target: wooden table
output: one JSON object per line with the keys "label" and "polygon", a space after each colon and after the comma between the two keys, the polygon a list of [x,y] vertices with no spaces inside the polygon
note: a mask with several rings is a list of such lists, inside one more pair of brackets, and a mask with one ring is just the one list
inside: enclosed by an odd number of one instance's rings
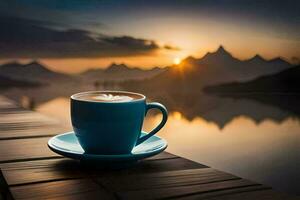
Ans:
{"label": "wooden table", "polygon": [[270,188],[206,166],[166,152],[140,162],[132,167],[117,170],[88,167],[75,160],[64,158],[50,151],[47,146],[47,142],[50,137],[66,129],[57,122],[36,112],[25,110],[19,107],[12,101],[0,95],[0,188],[2,199],[121,199],[241,199],[298,199],[288,195],[274,191]]}

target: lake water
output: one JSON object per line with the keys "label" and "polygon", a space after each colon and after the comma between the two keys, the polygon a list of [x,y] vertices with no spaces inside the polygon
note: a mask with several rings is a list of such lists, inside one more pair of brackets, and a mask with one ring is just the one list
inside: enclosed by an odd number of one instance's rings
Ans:
{"label": "lake water", "polygon": [[[210,96],[205,94],[192,95],[178,94],[170,95],[166,93],[154,94],[148,94],[151,100],[156,100],[165,104],[170,112],[169,119],[166,125],[158,134],[167,140],[169,144],[167,151],[233,174],[261,183],[271,186],[277,190],[300,195],[300,134],[299,105],[285,105],[286,102],[295,102],[295,100],[283,100],[297,97],[291,96],[270,97],[280,99],[280,101],[275,100],[270,102],[248,98],[237,98]],[[58,119],[66,126],[70,127],[69,110],[69,95],[78,91],[88,90],[93,88],[85,87],[69,87],[51,87],[31,89],[14,89],[1,92],[26,106],[30,105],[37,111]],[[161,116],[156,113],[150,113],[144,124],[144,130],[150,130],[160,121]],[[33,103],[27,103],[34,99]]]}

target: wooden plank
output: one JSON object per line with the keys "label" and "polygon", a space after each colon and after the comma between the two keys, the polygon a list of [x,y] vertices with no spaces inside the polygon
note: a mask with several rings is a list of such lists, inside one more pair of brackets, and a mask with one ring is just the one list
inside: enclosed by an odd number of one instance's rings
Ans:
{"label": "wooden plank", "polygon": [[201,168],[199,169],[180,170],[174,171],[160,172],[144,174],[133,174],[129,176],[128,174],[121,174],[114,175],[110,174],[106,174],[97,178],[98,182],[111,190],[119,192],[123,191],[138,190],[160,189],[164,188],[173,187],[177,187],[202,184],[223,181],[240,179],[241,178],[219,171],[215,170],[211,168]]}
{"label": "wooden plank", "polygon": [[0,116],[1,122],[0,120],[1,125],[7,123],[13,123],[32,122],[41,123],[46,122],[47,124],[54,123],[52,124],[57,124],[59,121],[49,117],[47,117],[43,115],[36,112],[28,111],[16,111],[18,112],[5,113],[1,113],[0,111]]}
{"label": "wooden plank", "polygon": [[[210,192],[207,192],[194,194],[178,197],[180,198],[172,198],[174,199],[189,200],[214,199],[218,199],[222,200],[223,197],[229,196],[241,193],[247,193],[245,194],[252,192],[270,190],[272,191],[271,188],[265,186],[259,185],[251,185],[253,186],[240,187],[228,189],[219,190]],[[259,199],[261,198],[256,198]],[[274,194],[273,196],[275,196]]]}
{"label": "wooden plank", "polygon": [[17,200],[20,199],[28,199],[32,200],[37,199],[37,200],[44,199],[52,199],[61,200],[70,199],[74,200],[91,199],[99,199],[103,200],[110,199],[115,199],[113,195],[106,191],[94,182],[85,178],[84,180],[70,180],[51,182],[36,184],[32,184],[24,186],[12,187],[10,189],[12,193],[13,198]]}
{"label": "wooden plank", "polygon": [[239,180],[233,180],[203,184],[185,186],[175,187],[158,188],[145,190],[132,190],[119,192],[118,195],[121,199],[141,199],[145,200],[150,199],[156,199],[175,198],[184,197],[184,196],[193,194],[211,192],[215,191],[235,188],[242,187],[250,186],[255,185],[259,185],[249,181],[241,179],[237,179]]}
{"label": "wooden plank", "polygon": [[[70,160],[67,162],[62,160],[66,159],[54,159],[62,161],[60,164],[56,163],[57,168],[53,168],[49,167],[49,161],[55,163],[54,160],[36,161],[32,161],[30,166],[29,162],[2,164],[1,166],[4,170],[5,177],[8,183],[12,183],[12,185],[16,185],[49,181],[58,183],[60,178],[64,179],[72,177],[75,178],[91,177],[96,176],[98,181],[101,179],[100,184],[113,191],[126,190],[124,191],[133,190],[139,190],[147,188],[177,187],[189,184],[201,184],[211,182],[236,179],[237,177],[209,168],[193,170],[183,170],[170,172],[152,173],[147,174],[147,171],[143,170],[142,175],[136,175],[135,171],[131,169],[127,169],[119,171],[91,171],[87,169],[90,172],[84,172],[80,171],[79,163],[75,161]],[[103,183],[103,179],[107,180],[108,177],[115,178],[115,183]],[[32,167],[32,163],[35,163],[36,168]],[[129,188],[124,188],[124,186],[128,186]],[[140,184],[140,188],[136,186]],[[12,192],[16,192],[14,189]]]}
{"label": "wooden plank", "polygon": [[29,137],[48,136],[53,135],[69,130],[69,128],[62,126],[59,121],[43,115],[36,112],[25,110],[20,108],[12,101],[6,98],[7,97],[0,96],[0,140],[8,139],[23,138]]}
{"label": "wooden plank", "polygon": [[131,169],[133,173],[140,173],[151,172],[170,171],[176,170],[191,169],[202,168],[207,167],[207,166],[179,157],[180,158],[169,159],[159,160],[161,159],[155,160],[151,159],[143,161],[141,161],[138,165],[134,165],[129,169]]}
{"label": "wooden plank", "polygon": [[61,124],[57,120],[53,120],[40,114],[33,112],[28,112],[20,114],[21,113],[15,114],[6,114],[0,113],[0,140],[6,139],[25,138],[30,137],[45,136],[56,135],[56,134],[70,130],[70,128],[59,125]]}
{"label": "wooden plank", "polygon": [[269,188],[262,186],[250,186],[252,187],[237,188],[230,190],[223,190],[215,192],[208,193],[204,193],[197,195],[193,195],[179,198],[185,200],[199,200],[203,199],[216,200],[253,200],[257,199],[262,200],[293,200],[300,199],[300,197],[296,197],[292,196],[272,190]]}
{"label": "wooden plank", "polygon": [[31,159],[38,159],[48,157],[58,157],[58,155],[50,151],[47,146],[48,137],[43,138],[24,139],[8,140],[0,140],[0,163],[6,162],[10,162]]}
{"label": "wooden plank", "polygon": [[0,113],[3,114],[18,114],[20,112],[30,112],[28,111],[27,111],[22,108],[15,106],[11,107],[0,107]]}
{"label": "wooden plank", "polygon": [[46,125],[42,126],[36,126],[24,129],[22,126],[21,128],[15,127],[7,127],[3,128],[3,126],[1,126],[0,135],[0,140],[17,139],[21,139],[37,137],[47,137],[52,136],[69,131],[70,129],[66,127],[59,127],[51,125]]}
{"label": "wooden plank", "polygon": [[[86,176],[100,177],[105,175],[117,177],[120,176],[127,176],[131,174],[141,174],[153,172],[157,172],[174,170],[178,170],[198,168],[202,166],[199,164],[188,160],[176,157],[167,159],[162,159],[159,157],[153,158],[143,161],[132,166],[128,168],[116,170],[109,169],[105,169],[97,168],[97,166],[93,168],[89,166],[81,165],[80,162],[73,160],[64,158],[58,159],[52,159],[31,161],[11,163],[6,163],[0,164],[0,167],[8,185],[16,185],[33,183],[58,180],[82,178]],[[164,154],[169,154],[167,153],[161,153]]]}
{"label": "wooden plank", "polygon": [[70,179],[75,179],[80,177],[84,177],[84,173],[86,175],[83,170],[79,170],[81,169],[80,163],[77,161],[69,159],[60,158],[60,159],[41,160],[12,163],[6,163],[0,165],[1,170],[6,182],[9,186],[33,183],[43,182]]}
{"label": "wooden plank", "polygon": [[[6,130],[9,131],[28,129],[32,129],[52,125],[54,124],[48,123],[43,123],[41,120],[39,124],[39,122],[20,122],[6,123],[0,122],[1,131],[0,133],[3,133],[1,132]],[[2,120],[1,117],[0,120]]]}
{"label": "wooden plank", "polygon": [[[51,137],[44,137],[40,138],[28,138],[24,139],[8,140],[0,140],[0,163],[7,162],[11,162],[15,160],[34,159],[38,159],[46,157],[46,158],[53,157],[58,157],[58,154],[53,153],[49,148],[48,149],[47,143],[50,138]],[[161,154],[163,155],[159,155],[162,159],[165,155],[165,158],[170,158],[176,156],[169,154]],[[44,131],[48,133],[50,132]]]}
{"label": "wooden plank", "polygon": [[153,160],[166,159],[179,158],[179,157],[173,154],[169,153],[165,151],[161,153],[152,157],[148,158],[145,159],[148,160]]}
{"label": "wooden plank", "polygon": [[13,101],[9,99],[4,96],[0,95],[0,109],[3,108],[14,108],[18,107],[16,103]]}

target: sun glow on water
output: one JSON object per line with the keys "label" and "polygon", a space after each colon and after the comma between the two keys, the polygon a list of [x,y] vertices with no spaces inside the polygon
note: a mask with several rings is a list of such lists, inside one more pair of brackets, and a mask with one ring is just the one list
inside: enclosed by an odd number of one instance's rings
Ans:
{"label": "sun glow on water", "polygon": [[174,112],[173,112],[172,116],[175,118],[173,119],[180,120],[182,119],[182,114],[180,112],[176,111]]}

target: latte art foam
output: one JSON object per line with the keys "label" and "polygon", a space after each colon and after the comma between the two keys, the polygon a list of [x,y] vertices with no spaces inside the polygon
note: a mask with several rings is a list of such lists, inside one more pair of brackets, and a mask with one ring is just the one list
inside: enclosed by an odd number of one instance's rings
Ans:
{"label": "latte art foam", "polygon": [[115,91],[109,92],[111,91],[104,92],[99,91],[101,92],[94,91],[96,92],[89,92],[79,93],[74,95],[73,94],[71,98],[78,100],[96,102],[117,102],[115,103],[122,102],[129,102],[145,98],[144,96],[136,93],[124,92],[113,92]]}
{"label": "latte art foam", "polygon": [[98,94],[100,95],[91,96],[90,99],[92,100],[99,101],[116,102],[133,101],[131,100],[135,99],[129,96],[121,95],[105,94]]}

